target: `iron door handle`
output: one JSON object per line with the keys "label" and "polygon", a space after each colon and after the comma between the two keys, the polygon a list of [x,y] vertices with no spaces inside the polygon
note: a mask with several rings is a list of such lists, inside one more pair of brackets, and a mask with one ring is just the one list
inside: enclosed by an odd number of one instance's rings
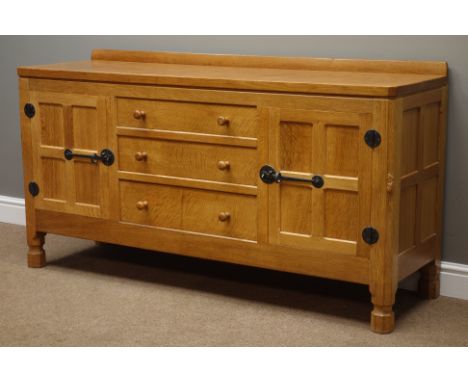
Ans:
{"label": "iron door handle", "polygon": [[73,151],[69,149],[65,149],[64,151],[64,155],[65,159],[70,160],[71,160],[76,157],[82,158],[86,158],[90,159],[92,163],[96,163],[100,160],[104,165],[109,166],[113,164],[115,159],[114,155],[112,151],[108,149],[103,149],[100,153],[100,155],[96,154],[97,153],[91,154],[79,154],[73,153]]}
{"label": "iron door handle", "polygon": [[287,181],[302,182],[311,183],[315,188],[319,188],[323,187],[324,183],[323,178],[319,175],[315,175],[310,178],[301,178],[286,176],[281,174],[281,172],[277,172],[272,166],[268,165],[264,165],[260,170],[259,174],[261,180],[265,183],[270,184],[275,183],[279,183],[284,180]]}

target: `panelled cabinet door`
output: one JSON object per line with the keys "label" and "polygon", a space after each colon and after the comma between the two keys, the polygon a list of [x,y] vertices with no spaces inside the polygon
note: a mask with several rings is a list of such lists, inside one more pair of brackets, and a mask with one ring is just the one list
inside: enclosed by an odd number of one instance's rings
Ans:
{"label": "panelled cabinet door", "polygon": [[95,96],[55,93],[37,92],[31,92],[31,103],[36,107],[36,115],[32,118],[33,154],[33,166],[34,180],[39,186],[40,191],[35,200],[35,206],[39,208],[95,217],[106,217],[108,210],[107,206],[108,174],[109,169],[100,162],[93,163],[90,159],[74,157],[70,160],[65,159],[64,152],[67,148],[77,154],[99,154],[106,146],[106,110],[104,98]]}
{"label": "panelled cabinet door", "polygon": [[270,164],[283,176],[309,179],[318,174],[323,180],[323,187],[318,187],[309,182],[299,182],[284,180],[268,185],[269,203],[269,241],[274,244],[310,249],[327,250],[350,255],[368,256],[369,246],[363,241],[361,231],[370,223],[371,193],[371,170],[372,150],[364,141],[365,132],[370,128],[371,115],[358,113],[289,109],[272,109],[269,134],[269,154]]}

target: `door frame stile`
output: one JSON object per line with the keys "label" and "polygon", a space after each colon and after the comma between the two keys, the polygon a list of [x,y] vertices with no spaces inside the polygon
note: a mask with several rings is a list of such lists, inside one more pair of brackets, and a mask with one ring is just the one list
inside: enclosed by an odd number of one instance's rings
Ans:
{"label": "door frame stile", "polygon": [[[269,206],[268,210],[269,220],[269,242],[272,244],[279,245],[279,233],[281,225],[280,216],[280,196],[279,183],[275,183],[270,185],[269,184],[268,197],[268,202]],[[270,108],[268,135],[269,146],[268,144],[268,154],[269,162],[273,167],[278,168],[280,163],[279,156],[279,149],[280,131],[277,127],[280,121],[280,108]]]}
{"label": "door frame stile", "polygon": [[398,225],[399,201],[398,185],[389,192],[387,188],[388,174],[394,174],[394,177],[398,176],[399,161],[395,156],[398,148],[397,137],[401,128],[401,122],[398,116],[399,107],[397,101],[386,99],[382,100],[375,100],[374,107],[373,128],[379,132],[382,138],[382,143],[372,151],[372,189],[371,212],[371,226],[379,231],[379,239],[377,243],[370,245],[369,264],[369,287],[372,302],[374,306],[371,316],[371,329],[376,332],[383,333],[392,332],[395,323],[393,308],[395,301],[395,294],[398,286],[397,271],[397,253],[396,248],[398,235],[395,236]]}
{"label": "door frame stile", "polygon": [[[263,182],[257,177],[257,219],[257,241],[260,243],[268,243],[270,232],[272,227],[269,224],[269,186]],[[259,105],[257,108],[258,116],[257,150],[257,156],[258,160],[257,171],[266,163],[270,163],[269,156],[270,151],[269,146],[269,138],[270,124],[271,108]]]}

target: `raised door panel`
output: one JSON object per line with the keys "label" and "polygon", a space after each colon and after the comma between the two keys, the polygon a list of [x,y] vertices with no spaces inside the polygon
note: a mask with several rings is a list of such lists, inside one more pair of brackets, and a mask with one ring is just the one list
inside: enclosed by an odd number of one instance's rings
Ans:
{"label": "raised door panel", "polygon": [[443,133],[442,126],[441,102],[439,93],[432,93],[431,97],[426,100],[422,97],[419,103],[411,104],[403,112],[402,140],[401,181],[400,214],[399,253],[404,253],[415,249],[419,249],[424,245],[434,248],[438,229],[437,222],[439,220],[437,208],[439,201],[439,163],[441,159],[440,146],[441,134]]}
{"label": "raised door panel", "polygon": [[372,150],[364,141],[365,132],[370,128],[371,114],[285,109],[271,109],[269,145],[269,164],[285,177],[309,179],[318,174],[323,180],[323,187],[316,187],[310,182],[296,182],[285,179],[269,185],[269,241],[275,244],[310,249],[327,250],[351,255],[368,256],[368,246],[361,237],[361,232],[370,222],[371,161],[372,157]]}
{"label": "raised door panel", "polygon": [[106,147],[106,116],[105,101],[102,97],[56,93],[31,92],[31,101],[36,109],[36,114],[32,120],[34,180],[38,183],[40,191],[36,198],[36,206],[40,208],[95,217],[105,217],[108,209],[106,193],[107,185],[107,169],[100,162],[94,163],[89,159],[75,157],[71,160],[65,160],[64,150],[69,149],[78,154],[99,154],[102,149]]}

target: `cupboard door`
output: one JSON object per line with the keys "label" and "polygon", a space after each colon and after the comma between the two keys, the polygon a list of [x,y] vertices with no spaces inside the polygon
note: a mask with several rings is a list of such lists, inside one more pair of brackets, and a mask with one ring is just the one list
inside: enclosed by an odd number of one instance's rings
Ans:
{"label": "cupboard door", "polygon": [[371,115],[359,113],[285,109],[271,109],[269,140],[269,164],[284,177],[312,179],[317,174],[323,179],[323,186],[315,185],[310,182],[296,182],[285,179],[268,185],[269,201],[269,241],[274,244],[310,249],[327,250],[350,255],[368,256],[368,245],[362,240],[362,230],[369,225],[370,219],[371,166],[372,150],[364,141],[364,135],[370,127]]}
{"label": "cupboard door", "polygon": [[37,112],[32,119],[33,155],[33,165],[34,181],[38,184],[40,192],[35,199],[35,204],[38,208],[95,217],[105,217],[107,213],[108,168],[99,161],[93,163],[90,159],[77,157],[67,160],[64,155],[65,150],[69,149],[75,154],[82,154],[86,155],[99,154],[106,146],[106,110],[104,98],[95,96],[39,92],[31,92],[31,101]]}

